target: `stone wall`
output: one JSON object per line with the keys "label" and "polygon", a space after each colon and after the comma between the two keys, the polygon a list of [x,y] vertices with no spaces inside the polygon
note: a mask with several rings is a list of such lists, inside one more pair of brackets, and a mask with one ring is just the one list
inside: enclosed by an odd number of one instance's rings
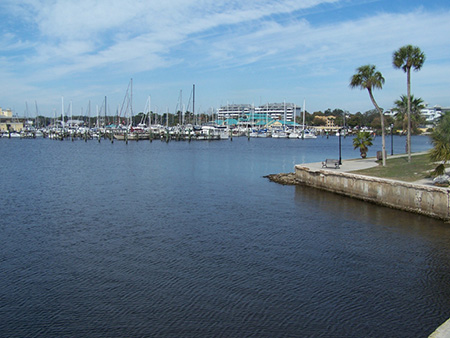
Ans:
{"label": "stone wall", "polygon": [[450,189],[415,184],[354,174],[332,170],[312,170],[309,168],[298,164],[295,168],[295,178],[297,182],[321,189],[395,208],[418,213],[445,220],[450,220]]}

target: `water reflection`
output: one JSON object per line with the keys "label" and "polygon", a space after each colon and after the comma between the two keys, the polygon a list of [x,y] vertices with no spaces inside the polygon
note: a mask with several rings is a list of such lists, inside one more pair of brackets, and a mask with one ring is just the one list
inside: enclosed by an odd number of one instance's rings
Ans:
{"label": "water reflection", "polygon": [[[415,310],[420,314],[417,325],[425,325],[426,321],[434,316],[446,320],[449,315],[448,310],[450,295],[450,285],[448,273],[450,269],[450,248],[449,225],[442,221],[361,201],[351,198],[305,186],[295,186],[295,204],[311,216],[308,221],[315,223],[307,229],[318,233],[330,242],[323,245],[326,251],[332,252],[327,259],[340,261],[336,270],[340,273],[353,269],[361,274],[348,288],[371,289],[366,295],[366,305],[388,313],[395,313],[391,319],[398,321],[407,320]],[[379,317],[379,313],[371,315],[372,320]]]}
{"label": "water reflection", "polygon": [[[261,177],[270,173],[292,171],[294,162],[320,160],[335,153],[335,139],[308,141],[236,139],[232,142],[190,143],[140,143],[54,142],[47,140],[0,140],[4,165],[0,167],[2,182],[1,204],[0,233],[2,237],[0,293],[0,332],[12,337],[37,336],[174,336],[343,337],[426,336],[449,316],[449,232],[446,224],[424,217],[374,205],[307,187],[280,186]],[[345,139],[345,157],[352,157],[351,139]]]}

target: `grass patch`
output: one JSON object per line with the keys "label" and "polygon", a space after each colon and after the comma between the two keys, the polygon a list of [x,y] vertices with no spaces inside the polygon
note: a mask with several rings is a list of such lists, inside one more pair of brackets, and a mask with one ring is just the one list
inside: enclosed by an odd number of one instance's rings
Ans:
{"label": "grass patch", "polygon": [[355,171],[351,173],[398,180],[408,182],[412,182],[430,177],[430,171],[435,169],[436,164],[430,161],[428,154],[412,155],[411,158],[411,163],[408,163],[407,155],[404,157],[399,157],[387,159],[386,163],[386,167],[383,167],[380,160],[379,166],[373,168]]}

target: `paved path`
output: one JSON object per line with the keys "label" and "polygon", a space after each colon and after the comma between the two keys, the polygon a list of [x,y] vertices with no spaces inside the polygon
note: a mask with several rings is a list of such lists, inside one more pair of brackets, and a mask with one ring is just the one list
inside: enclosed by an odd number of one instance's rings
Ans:
{"label": "paved path", "polygon": [[378,163],[376,162],[376,158],[368,158],[364,159],[360,159],[342,160],[342,164],[341,164],[339,169],[330,168],[330,167],[326,168],[322,166],[322,162],[299,164],[300,166],[309,168],[313,170],[322,170],[320,169],[335,171],[344,172],[348,172],[358,170],[366,169],[378,166]]}
{"label": "paved path", "polygon": [[[349,172],[366,169],[379,166],[380,165],[375,157],[369,157],[371,158],[359,159],[354,159],[342,160],[342,164],[339,169],[330,168],[326,168],[322,167],[322,162],[298,164],[299,166],[306,167],[312,170],[326,170],[342,172]],[[426,178],[411,183],[426,185],[433,185],[432,178]],[[398,154],[400,155],[387,156],[388,159],[392,158],[403,157],[406,155],[404,154]],[[425,152],[413,153],[412,156],[416,155],[425,154],[428,152],[426,150]]]}
{"label": "paved path", "polygon": [[430,338],[446,338],[450,337],[450,319],[444,323],[433,333],[428,337]]}

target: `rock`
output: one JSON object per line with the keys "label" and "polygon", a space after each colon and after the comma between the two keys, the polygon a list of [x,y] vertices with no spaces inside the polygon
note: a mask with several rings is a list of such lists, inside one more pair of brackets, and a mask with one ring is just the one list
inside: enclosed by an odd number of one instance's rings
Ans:
{"label": "rock", "polygon": [[433,180],[433,184],[437,186],[444,187],[446,187],[450,185],[450,176],[446,175],[442,175],[435,177]]}
{"label": "rock", "polygon": [[295,175],[294,173],[281,173],[279,174],[272,174],[265,176],[264,177],[269,179],[270,181],[281,184],[286,185],[295,185],[297,184],[296,180]]}

